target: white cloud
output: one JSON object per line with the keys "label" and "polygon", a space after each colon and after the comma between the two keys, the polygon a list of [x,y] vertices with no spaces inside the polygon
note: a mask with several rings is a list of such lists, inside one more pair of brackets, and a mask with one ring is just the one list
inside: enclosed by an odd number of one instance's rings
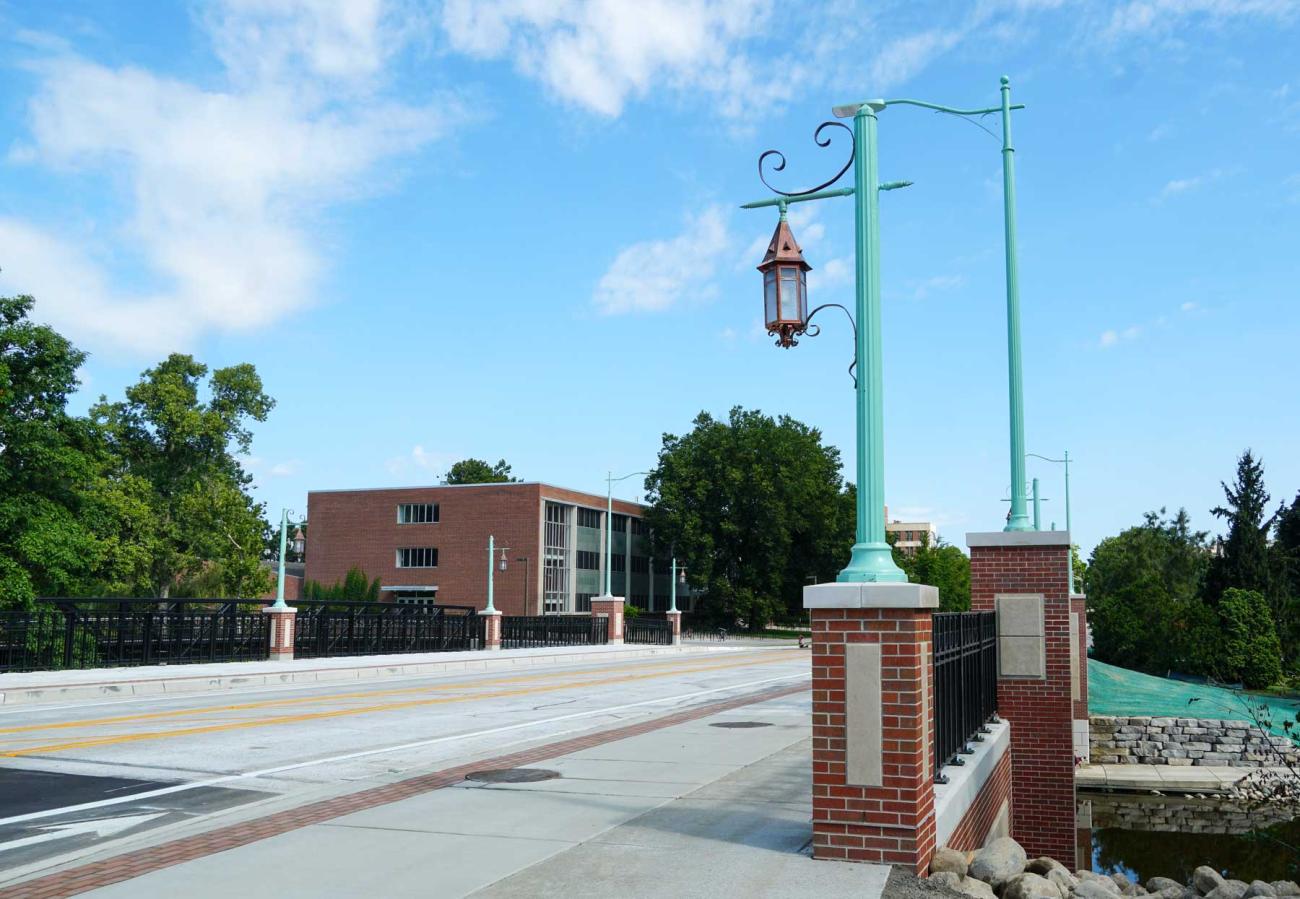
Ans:
{"label": "white cloud", "polygon": [[1300,3],[1295,0],[1133,0],[1114,9],[1107,24],[1102,31],[1102,37],[1112,39],[1131,37],[1143,38],[1166,33],[1182,25],[1189,19],[1200,20],[1215,27],[1235,18],[1248,18],[1278,22],[1285,22],[1295,18],[1300,9]]}
{"label": "white cloud", "polygon": [[873,89],[877,93],[910,80],[926,68],[933,61],[956,46],[965,35],[961,31],[935,29],[906,36],[886,43],[876,56],[870,70]]}
{"label": "white cloud", "polygon": [[411,472],[430,472],[440,478],[444,476],[448,468],[464,456],[453,453],[427,450],[422,444],[415,444],[407,454],[390,458],[385,463],[385,467],[392,476],[401,476]]}
{"label": "white cloud", "polygon": [[1114,347],[1122,342],[1129,342],[1137,339],[1142,334],[1142,327],[1134,325],[1120,330],[1108,329],[1101,334],[1097,345],[1103,349]]}
{"label": "white cloud", "polygon": [[1180,305],[1180,311],[1184,313],[1189,313],[1197,311],[1201,308],[1197,302],[1193,301],[1186,301]]}
{"label": "white cloud", "polygon": [[1219,167],[1207,172],[1186,178],[1169,180],[1163,187],[1157,199],[1163,201],[1198,189],[1225,177],[1228,173]]}
{"label": "white cloud", "polygon": [[736,114],[780,96],[788,96],[790,89],[767,59],[750,60],[741,46],[746,39],[765,33],[775,0],[570,0],[561,3],[542,0],[449,0],[443,6],[442,25],[453,49],[482,59],[509,59],[521,73],[538,80],[557,97],[604,116],[618,117],[628,99],[644,97],[661,84],[674,91],[706,94],[720,99],[725,114]]}
{"label": "white cloud", "polygon": [[[265,327],[311,302],[325,265],[309,229],[318,206],[366,192],[377,162],[415,149],[439,136],[456,113],[454,103],[415,107],[394,102],[370,88],[384,57],[379,50],[387,26],[376,3],[344,4],[344,11],[307,0],[226,0],[207,16],[219,54],[230,66],[228,88],[208,88],[131,67],[111,68],[67,54],[48,56],[31,66],[41,85],[29,104],[30,140],[11,153],[11,160],[102,176],[124,190],[125,220],[97,222],[89,235],[72,234],[65,223],[3,219],[0,231],[10,255],[4,275],[13,287],[36,295],[40,314],[77,338],[155,355],[190,343],[207,332]],[[122,278],[130,263],[140,263],[145,277]]]}
{"label": "white cloud", "polygon": [[965,277],[958,275],[939,275],[927,278],[917,282],[909,282],[908,286],[912,290],[911,299],[918,301],[924,300],[934,293],[955,289],[965,284]]}
{"label": "white cloud", "polygon": [[726,215],[721,206],[715,205],[688,219],[684,232],[673,238],[642,241],[620,251],[597,285],[592,301],[603,314],[663,311],[690,296],[708,296],[714,291],[710,282],[718,260],[730,244]]}

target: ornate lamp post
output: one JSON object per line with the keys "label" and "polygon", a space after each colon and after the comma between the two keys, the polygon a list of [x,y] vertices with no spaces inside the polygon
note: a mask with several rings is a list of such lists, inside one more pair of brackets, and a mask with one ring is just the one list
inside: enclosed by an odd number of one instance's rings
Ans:
{"label": "ornate lamp post", "polygon": [[612,542],[612,484],[639,475],[648,475],[648,471],[639,471],[615,478],[611,472],[607,472],[607,508],[606,523],[607,539],[604,586],[604,596],[611,596]]}
{"label": "ornate lamp post", "polygon": [[[769,333],[781,347],[795,346],[800,335],[816,336],[820,329],[810,321],[828,303],[805,313],[808,303],[804,274],[809,268],[785,220],[788,204],[846,196],[855,198],[856,316],[840,306],[849,316],[855,330],[855,357],[849,371],[855,371],[857,520],[856,539],[849,562],[836,579],[841,582],[905,582],[906,576],[895,564],[885,535],[883,457],[883,374],[881,328],[879,192],[910,186],[908,181],[879,182],[877,155],[877,115],[891,105],[912,105],[963,118],[1001,113],[1003,117],[1004,198],[1007,259],[1013,501],[1008,530],[1030,528],[1025,506],[1018,291],[1015,258],[1014,181],[1010,140],[1010,111],[1022,107],[1009,104],[1009,79],[1003,78],[1001,107],[964,110],[912,99],[870,100],[832,108],[836,118],[853,118],[853,129],[839,122],[823,122],[813,134],[817,146],[828,147],[832,139],[822,133],[829,127],[845,128],[853,139],[850,158],[833,178],[805,191],[781,192],[766,181],[763,166],[768,157],[775,156],[774,172],[785,169],[785,155],[770,149],[759,156],[759,179],[778,196],[742,205],[746,209],[777,206],[781,216],[763,263],[765,319]],[[852,167],[854,187],[832,188]],[[794,290],[794,299],[785,303],[787,283]]]}
{"label": "ornate lamp post", "polygon": [[686,580],[686,568],[682,566],[679,570],[675,557],[672,557],[671,564],[671,584],[670,593],[671,603],[669,612],[677,613],[678,611],[676,600],[678,582],[685,586]]}
{"label": "ornate lamp post", "polygon": [[276,601],[268,608],[282,610],[287,608],[285,600],[286,556],[287,533],[290,520],[291,510],[282,508],[282,518],[279,541],[277,588]]}
{"label": "ornate lamp post", "polygon": [[[494,575],[498,567],[501,572],[507,571],[507,563],[506,552],[510,547],[495,547],[494,536],[490,534],[488,544],[488,563],[487,600],[485,612],[490,614],[496,612],[494,604]],[[500,555],[499,559],[496,558],[498,551]]]}

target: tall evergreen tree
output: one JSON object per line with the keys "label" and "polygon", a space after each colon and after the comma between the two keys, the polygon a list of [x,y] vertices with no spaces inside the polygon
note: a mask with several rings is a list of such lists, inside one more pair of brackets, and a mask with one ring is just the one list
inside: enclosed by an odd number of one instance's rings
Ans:
{"label": "tall evergreen tree", "polygon": [[1289,506],[1283,501],[1275,515],[1274,540],[1270,550],[1275,603],[1281,608],[1282,620],[1276,624],[1286,657],[1294,663],[1300,656],[1300,492],[1296,496]]}
{"label": "tall evergreen tree", "polygon": [[[1268,535],[1275,517],[1266,511],[1270,497],[1264,486],[1263,465],[1248,448],[1238,460],[1234,484],[1221,483],[1227,504],[1212,509],[1212,514],[1228,522],[1228,533],[1210,567],[1207,579],[1207,599],[1216,605],[1227,589],[1234,588],[1257,591],[1272,599],[1268,544]],[[1276,604],[1272,602],[1275,622],[1282,618]]]}

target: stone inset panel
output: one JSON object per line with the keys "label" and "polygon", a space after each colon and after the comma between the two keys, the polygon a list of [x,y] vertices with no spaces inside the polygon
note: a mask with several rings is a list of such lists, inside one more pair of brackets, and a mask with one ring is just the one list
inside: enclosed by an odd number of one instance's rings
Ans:
{"label": "stone inset panel", "polygon": [[846,779],[849,784],[865,786],[881,786],[883,782],[882,749],[881,645],[860,643],[847,645],[845,649],[846,699]]}
{"label": "stone inset panel", "polygon": [[1006,678],[1044,678],[1046,674],[1044,610],[1044,598],[1042,594],[1013,594],[995,596],[999,642],[999,676]]}

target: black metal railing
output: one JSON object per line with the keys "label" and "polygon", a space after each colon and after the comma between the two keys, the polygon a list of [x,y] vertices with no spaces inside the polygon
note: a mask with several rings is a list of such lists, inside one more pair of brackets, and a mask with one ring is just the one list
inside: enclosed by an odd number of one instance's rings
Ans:
{"label": "black metal railing", "polygon": [[317,658],[347,656],[418,653],[482,649],[484,644],[483,620],[470,606],[424,605],[375,602],[295,600],[292,604],[296,609],[294,652],[295,658]]}
{"label": "black metal railing", "polygon": [[570,645],[595,645],[608,643],[608,618],[602,617],[557,615],[539,616],[501,616],[501,643],[503,649],[527,648]]}
{"label": "black metal railing", "polygon": [[228,600],[41,599],[32,609],[0,611],[0,672],[263,660],[268,657],[268,626],[259,606]]}
{"label": "black metal railing", "polygon": [[666,620],[639,617],[624,620],[624,642],[637,644],[672,645],[672,624]]}
{"label": "black metal railing", "polygon": [[981,740],[987,724],[997,718],[997,641],[995,612],[966,612],[962,613],[937,613],[933,615],[934,728],[935,777],[938,782],[948,782],[942,771],[943,765],[962,764],[961,755],[970,753],[970,742]]}

